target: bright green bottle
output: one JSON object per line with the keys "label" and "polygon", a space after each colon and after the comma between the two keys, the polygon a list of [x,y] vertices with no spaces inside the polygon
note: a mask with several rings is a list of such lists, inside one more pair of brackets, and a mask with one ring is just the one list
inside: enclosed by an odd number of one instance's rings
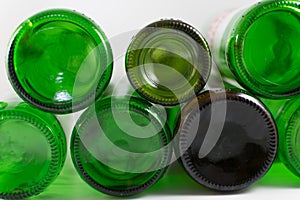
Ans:
{"label": "bright green bottle", "polygon": [[292,172],[300,178],[300,142],[299,138],[300,128],[300,98],[294,98],[292,99],[280,100],[276,100],[262,99],[263,101],[268,107],[271,110],[276,122],[278,128],[279,140],[278,157],[281,162]]}
{"label": "bright green bottle", "polygon": [[[226,18],[220,24],[218,29],[214,31],[212,46],[214,57],[219,68],[224,76],[236,79],[243,87],[255,94],[268,98],[277,99],[300,93],[300,79],[298,78],[300,74],[300,53],[299,55],[300,43],[299,37],[300,31],[300,1],[289,1],[279,0],[273,1],[269,0],[260,2],[252,6],[230,15],[228,24]],[[223,25],[227,22],[227,26]]]}
{"label": "bright green bottle", "polygon": [[271,166],[275,157],[277,149],[277,129],[272,116],[263,104],[259,100],[242,90],[236,89],[216,90],[204,91],[196,98],[186,104],[182,109],[181,119],[177,122],[176,131],[178,139],[175,146],[176,154],[181,157],[179,160],[184,168],[188,175],[198,183],[210,189],[222,192],[229,192],[244,189],[253,184],[265,175]]}
{"label": "bright green bottle", "polygon": [[100,28],[92,20],[77,12],[63,9],[53,9],[44,11],[36,14],[24,21],[16,30],[10,41],[9,49],[7,57],[7,68],[9,79],[13,87],[20,97],[26,101],[46,111],[61,114],[74,112],[86,107],[95,101],[101,94],[106,87],[110,79],[112,71],[112,52],[106,37]]}
{"label": "bright green bottle", "polygon": [[55,179],[59,174],[64,164],[66,156],[66,140],[64,132],[58,120],[51,114],[39,110],[25,103],[8,103],[1,102],[0,105],[0,187],[0,198],[7,199],[21,199],[36,195],[44,191]]}
{"label": "bright green bottle", "polygon": [[125,196],[137,194],[147,189],[159,180],[163,175],[170,161],[172,153],[172,146],[170,145],[171,133],[167,124],[165,123],[166,119],[159,109],[141,98],[126,96],[120,97],[112,96],[103,98],[87,109],[80,117],[73,130],[71,140],[71,153],[73,162],[81,178],[91,186],[97,190],[110,195],[119,196]]}
{"label": "bright green bottle", "polygon": [[207,43],[203,36],[192,26],[182,21],[170,19],[171,20],[161,20],[148,25],[136,34],[127,50],[126,57],[126,70],[128,78],[133,86],[141,96],[152,102],[167,106],[172,106],[183,102],[193,97],[203,89],[210,73],[211,63],[211,54]]}

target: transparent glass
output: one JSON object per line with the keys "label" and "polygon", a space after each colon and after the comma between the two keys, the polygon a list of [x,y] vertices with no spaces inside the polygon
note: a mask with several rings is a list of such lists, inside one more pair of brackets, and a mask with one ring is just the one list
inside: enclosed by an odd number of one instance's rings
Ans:
{"label": "transparent glass", "polygon": [[159,180],[163,175],[169,164],[172,153],[172,148],[169,144],[171,137],[171,133],[165,119],[161,119],[160,111],[141,98],[128,96],[120,97],[113,96],[104,98],[98,101],[81,115],[73,130],[71,141],[71,149],[72,159],[77,171],[83,180],[97,190],[110,195],[121,196],[125,196],[137,194],[145,190]]}
{"label": "transparent glass", "polygon": [[106,87],[110,79],[112,71],[112,53],[106,37],[100,28],[90,19],[81,14],[74,11],[59,9],[48,10],[35,14],[22,23],[16,30],[11,40],[7,57],[7,68],[9,79],[13,87],[20,97],[41,109],[51,112],[63,114],[77,111],[86,107],[95,101],[101,94]]}
{"label": "transparent glass", "polygon": [[246,89],[258,95],[268,98],[276,99],[298,94],[300,91],[300,79],[298,79],[300,72],[300,60],[299,51],[300,43],[298,39],[300,32],[300,16],[299,1],[273,1],[269,0],[260,2],[248,8],[237,13],[227,27],[219,44],[215,44],[215,47],[214,52],[217,64],[224,76],[233,77]]}
{"label": "transparent glass", "polygon": [[299,138],[300,132],[300,98],[291,98],[293,99],[278,100],[274,100],[262,99],[264,102],[272,112],[276,120],[277,126],[278,127],[279,141],[278,156],[280,161],[292,172],[297,176],[300,177],[300,136]]}
{"label": "transparent glass", "polygon": [[131,83],[138,93],[149,101],[163,105],[175,105],[185,101],[201,91],[205,85],[210,73],[211,65],[211,54],[207,43],[203,36],[192,26],[179,20],[161,20],[148,25],[136,34],[127,50],[126,57],[126,69],[127,75]]}
{"label": "transparent glass", "polygon": [[21,199],[36,195],[42,192],[56,179],[63,167],[66,156],[66,140],[64,132],[58,120],[51,114],[43,112],[25,103],[8,103],[1,102],[0,105],[0,176],[0,198],[7,199]]}

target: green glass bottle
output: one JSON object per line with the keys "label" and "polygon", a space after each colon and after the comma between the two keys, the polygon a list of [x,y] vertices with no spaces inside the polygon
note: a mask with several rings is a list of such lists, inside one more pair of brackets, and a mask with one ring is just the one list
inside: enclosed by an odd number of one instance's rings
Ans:
{"label": "green glass bottle", "polygon": [[131,83],[140,95],[152,102],[163,105],[168,106],[176,105],[196,96],[204,87],[209,76],[211,65],[211,54],[207,43],[203,36],[192,26],[182,21],[170,19],[171,20],[161,20],[150,24],[141,30],[136,34],[127,50],[125,63],[127,75]]}
{"label": "green glass bottle", "polygon": [[64,164],[66,156],[66,140],[64,132],[59,122],[52,114],[46,113],[29,105],[24,102],[18,103],[8,103],[1,102],[0,105],[0,187],[0,198],[7,199],[23,199],[40,193],[53,182],[60,172]]}
{"label": "green glass bottle", "polygon": [[206,91],[202,93],[195,99],[189,102],[183,107],[181,118],[177,123],[176,130],[178,137],[176,148],[176,154],[181,156],[179,160],[190,177],[200,184],[211,189],[224,192],[240,190],[249,186],[261,178],[269,169],[274,160],[277,149],[277,131],[276,126],[270,113],[259,100],[238,89],[228,89],[224,90],[216,90]]}
{"label": "green glass bottle", "polygon": [[278,129],[279,142],[278,151],[278,155],[279,161],[283,163],[289,170],[299,177],[300,177],[300,143],[299,139],[300,123],[300,98],[295,98],[291,99],[279,100],[261,99],[268,107],[271,110],[276,122]]}
{"label": "green glass bottle", "polygon": [[300,14],[300,1],[272,0],[260,2],[250,7],[238,11],[228,16],[229,21],[224,19],[223,23],[228,24],[225,27],[221,22],[218,29],[214,31],[214,38],[212,44],[212,50],[217,64],[223,75],[232,78],[234,77],[242,86],[253,93],[266,98],[278,99],[297,94],[300,92],[300,80],[298,77],[300,73],[300,60],[299,51],[300,43],[298,36],[300,33]]}
{"label": "green glass bottle", "polygon": [[106,37],[102,31],[92,20],[77,12],[63,9],[54,9],[40,12],[32,16],[23,22],[16,30],[10,41],[7,59],[7,68],[9,79],[13,87],[20,97],[26,101],[46,111],[61,114],[74,112],[83,109],[95,101],[101,94],[106,87],[110,79],[112,71],[112,52]]}
{"label": "green glass bottle", "polygon": [[166,119],[156,107],[141,98],[131,96],[112,96],[103,98],[98,101],[87,109],[80,117],[73,130],[71,140],[71,153],[73,162],[81,178],[91,186],[97,190],[109,195],[120,196],[127,196],[136,194],[145,190],[154,184],[162,177],[168,166],[172,153],[172,146],[170,145],[171,135],[168,125],[165,123]]}

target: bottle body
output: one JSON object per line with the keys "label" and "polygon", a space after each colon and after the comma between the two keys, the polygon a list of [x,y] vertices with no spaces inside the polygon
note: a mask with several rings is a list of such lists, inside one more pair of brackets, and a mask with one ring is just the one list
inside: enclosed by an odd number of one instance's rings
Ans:
{"label": "bottle body", "polygon": [[176,152],[181,156],[180,161],[185,170],[195,181],[204,186],[211,189],[224,192],[244,189],[259,180],[269,169],[275,157],[277,149],[277,130],[271,114],[268,112],[260,101],[240,90],[234,89],[228,89],[226,90],[206,91],[202,93],[195,99],[187,104],[182,110],[182,115],[176,129],[179,138],[176,147]]}
{"label": "bottle body", "polygon": [[141,96],[152,102],[166,106],[172,106],[183,102],[193,97],[202,90],[209,76],[211,65],[211,54],[207,43],[203,36],[192,26],[179,20],[175,20],[171,19],[158,21],[148,25],[139,32],[132,40],[130,45],[127,50],[126,57],[126,71],[128,78],[133,86]]}
{"label": "bottle body", "polygon": [[20,97],[26,101],[46,111],[61,114],[74,112],[83,109],[96,100],[101,94],[109,82],[112,71],[112,53],[106,37],[100,28],[90,19],[81,14],[74,11],[58,9],[43,11],[32,16],[22,23],[16,30],[10,41],[6,64],[9,79],[13,87]]}
{"label": "bottle body", "polygon": [[86,110],[77,122],[72,134],[71,145],[71,149],[72,159],[75,166],[82,179],[97,190],[110,195],[119,196],[127,196],[139,193],[147,189],[159,180],[163,175],[169,164],[172,153],[172,148],[169,143],[171,139],[171,134],[168,126],[164,123],[166,119],[162,119],[158,110],[146,101],[140,98],[132,96],[124,96],[122,97],[113,96],[106,97],[96,102],[95,105]]}
{"label": "bottle body", "polygon": [[299,159],[300,161],[299,148],[299,131],[300,123],[299,125],[300,113],[300,98],[293,98],[279,101],[263,99],[263,101],[273,113],[278,128],[279,144],[278,151],[278,155],[279,161],[283,163],[287,168],[297,176],[300,177],[300,164]]}
{"label": "bottle body", "polygon": [[223,31],[217,33],[221,35],[213,43],[213,52],[215,56],[217,65],[224,76],[231,78],[235,78],[243,87],[255,94],[268,98],[276,99],[298,94],[300,90],[300,81],[296,77],[300,72],[298,65],[300,60],[297,53],[300,43],[298,43],[297,36],[300,30],[300,21],[298,20],[300,13],[299,6],[299,2],[293,1],[262,1],[246,9],[240,10],[233,15],[231,20]]}
{"label": "bottle body", "polygon": [[52,115],[41,111],[25,103],[8,103],[1,102],[0,114],[1,118],[0,123],[0,158],[0,180],[0,198],[9,199],[20,199],[29,197],[40,193],[53,182],[60,172],[66,158],[66,139],[62,127],[56,118]]}

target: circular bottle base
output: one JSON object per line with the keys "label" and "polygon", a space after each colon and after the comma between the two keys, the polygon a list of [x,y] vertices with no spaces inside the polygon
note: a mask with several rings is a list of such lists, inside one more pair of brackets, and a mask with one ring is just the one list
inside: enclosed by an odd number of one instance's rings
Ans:
{"label": "circular bottle base", "polygon": [[299,68],[300,60],[296,53],[300,46],[298,40],[298,36],[300,32],[300,24],[298,19],[300,15],[299,2],[291,1],[262,1],[246,10],[241,18],[237,21],[229,39],[226,51],[227,62],[231,70],[236,77],[237,81],[246,89],[256,94],[267,98],[278,99],[283,98],[300,93],[300,82],[298,78],[300,72]]}
{"label": "circular bottle base", "polygon": [[[216,93],[204,92],[198,96],[198,101],[192,103],[199,103],[200,114],[198,110],[192,109],[188,116],[183,122],[182,128],[178,130],[179,137],[178,148],[178,152],[182,155],[180,159],[184,168],[191,177],[200,184],[206,187],[217,191],[228,192],[244,189],[258,180],[268,171],[275,157],[277,146],[277,132],[275,124],[271,116],[261,103],[252,97],[243,93],[231,91],[226,91],[226,98]],[[226,110],[225,119],[217,112],[222,110],[220,106],[224,106]],[[196,115],[201,115],[199,120],[194,120]],[[222,127],[219,134],[217,126]],[[190,110],[192,105],[187,105]]]}
{"label": "circular bottle base", "polygon": [[11,39],[7,59],[8,76],[13,87],[20,97],[43,110],[54,113],[61,114],[75,112],[84,108],[94,102],[102,93],[108,84],[112,73],[112,53],[108,42],[104,34],[98,26],[91,20],[83,15],[70,10],[58,9],[44,11],[33,15],[20,25]]}
{"label": "circular bottle base", "polygon": [[[62,128],[59,130],[59,125],[57,125],[52,120],[50,125],[45,122],[47,116],[42,120],[29,112],[35,111],[24,107],[24,103],[17,108],[10,108],[0,111],[1,120],[0,121],[0,170],[0,198],[7,199],[22,199],[40,194],[42,192],[53,182],[60,172],[64,163],[66,151],[65,143],[66,143],[63,133]],[[41,111],[36,111],[40,114]]]}
{"label": "circular bottle base", "polygon": [[167,127],[160,123],[152,111],[150,104],[143,100],[132,97],[130,98],[126,97],[122,98],[110,97],[96,102],[95,107],[90,107],[78,120],[72,134],[71,143],[71,151],[73,163],[82,179],[95,189],[106,194],[117,196],[126,196],[138,194],[151,186],[161,178],[166,170],[170,160],[172,149],[168,144],[170,140],[170,133]]}
{"label": "circular bottle base", "polygon": [[150,101],[156,103],[163,105],[175,105],[185,101],[193,97],[202,90],[208,79],[211,67],[211,54],[207,43],[201,34],[193,27],[181,21],[171,19],[158,21],[151,24],[142,29],[133,39],[126,53],[126,73],[131,83],[138,93]]}

